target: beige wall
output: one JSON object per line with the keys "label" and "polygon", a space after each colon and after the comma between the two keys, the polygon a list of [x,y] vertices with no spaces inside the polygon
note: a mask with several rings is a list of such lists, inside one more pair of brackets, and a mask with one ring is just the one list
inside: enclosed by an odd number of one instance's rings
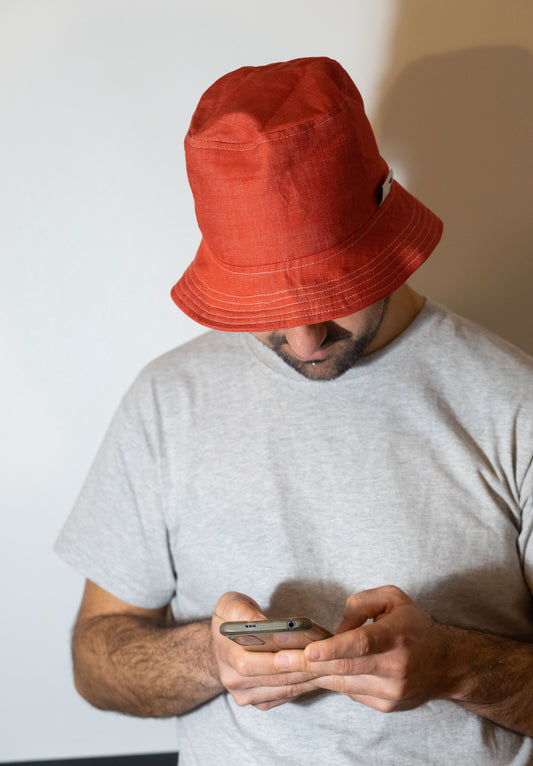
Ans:
{"label": "beige wall", "polygon": [[391,33],[388,63],[373,120],[383,153],[394,168],[397,162],[408,188],[437,212],[444,220],[445,232],[439,248],[412,281],[413,286],[484,325],[533,354],[533,4],[528,0],[399,0],[395,5],[395,23]]}

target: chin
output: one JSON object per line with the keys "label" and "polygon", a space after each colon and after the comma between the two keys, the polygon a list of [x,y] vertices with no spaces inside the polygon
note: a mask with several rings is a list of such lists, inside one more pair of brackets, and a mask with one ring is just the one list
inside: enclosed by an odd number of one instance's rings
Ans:
{"label": "chin", "polygon": [[354,366],[354,364],[358,361],[359,357],[355,359],[329,359],[322,362],[317,362],[314,367],[310,362],[289,361],[289,364],[305,377],[311,380],[321,380],[325,381],[337,379]]}

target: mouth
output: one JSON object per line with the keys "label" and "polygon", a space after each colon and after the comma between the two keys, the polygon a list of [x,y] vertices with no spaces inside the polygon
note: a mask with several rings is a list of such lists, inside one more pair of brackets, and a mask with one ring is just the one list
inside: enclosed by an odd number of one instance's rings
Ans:
{"label": "mouth", "polygon": [[293,355],[301,362],[305,364],[315,365],[322,362],[326,360],[329,355],[329,351],[336,341],[334,340],[327,340],[327,338],[322,346],[310,356],[304,358],[299,356],[292,351]]}

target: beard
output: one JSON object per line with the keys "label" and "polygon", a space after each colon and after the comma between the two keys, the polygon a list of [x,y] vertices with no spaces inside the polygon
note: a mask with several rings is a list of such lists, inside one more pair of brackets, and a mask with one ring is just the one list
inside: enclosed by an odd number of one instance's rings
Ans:
{"label": "beard", "polygon": [[357,335],[332,321],[325,322],[327,333],[320,347],[325,348],[331,345],[331,351],[323,359],[311,360],[301,360],[290,353],[286,337],[282,330],[272,333],[262,342],[270,348],[289,366],[310,380],[332,380],[338,378],[350,369],[358,362],[374,339],[381,325],[387,309],[389,298],[385,298],[377,311],[373,314],[366,327]]}

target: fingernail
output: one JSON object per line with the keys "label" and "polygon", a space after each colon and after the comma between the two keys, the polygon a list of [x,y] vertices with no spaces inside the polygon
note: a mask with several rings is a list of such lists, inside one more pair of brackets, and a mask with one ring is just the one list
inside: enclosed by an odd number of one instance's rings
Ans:
{"label": "fingernail", "polygon": [[290,662],[290,660],[288,656],[284,654],[278,654],[275,659],[275,663],[278,668],[283,669],[288,667]]}
{"label": "fingernail", "polygon": [[319,660],[321,655],[319,650],[316,648],[312,648],[308,650],[307,654],[308,660],[312,661]]}

